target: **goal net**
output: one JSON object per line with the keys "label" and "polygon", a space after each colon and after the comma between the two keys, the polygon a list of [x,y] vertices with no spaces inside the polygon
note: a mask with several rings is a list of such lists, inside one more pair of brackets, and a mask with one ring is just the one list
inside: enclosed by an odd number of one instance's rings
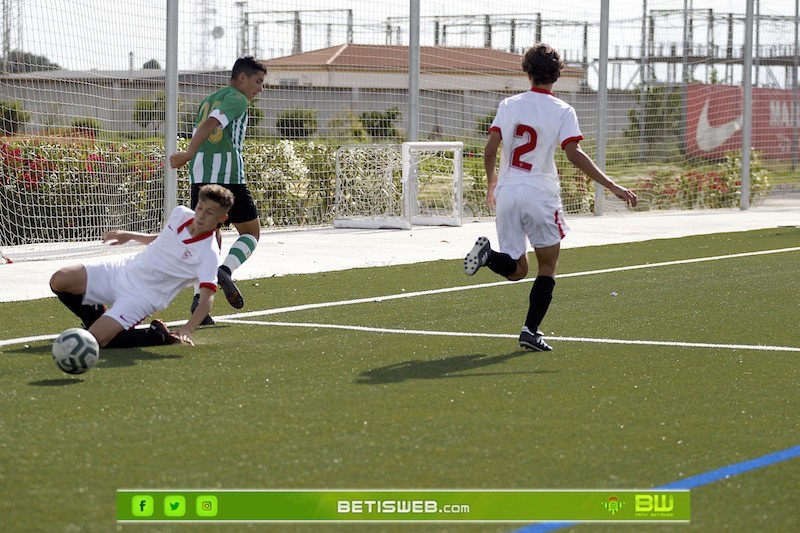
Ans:
{"label": "goal net", "polygon": [[43,0],[35,2],[3,1],[4,44],[0,60],[0,217],[0,253],[16,261],[116,252],[125,247],[107,247],[100,242],[105,231],[112,229],[148,232],[160,230],[164,208],[164,142],[161,128],[164,122],[164,53],[166,11],[161,3],[146,5],[141,2],[106,3],[83,0]]}
{"label": "goal net", "polygon": [[345,228],[386,228],[409,229],[414,225],[440,225],[461,226],[463,217],[463,177],[462,162],[463,142],[408,142],[401,145],[363,145],[343,146],[336,151],[336,172],[334,226]]}

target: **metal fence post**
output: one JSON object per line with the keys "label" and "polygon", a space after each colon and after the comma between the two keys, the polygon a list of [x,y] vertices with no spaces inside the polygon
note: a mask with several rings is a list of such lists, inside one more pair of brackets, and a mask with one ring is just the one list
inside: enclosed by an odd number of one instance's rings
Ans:
{"label": "metal fence post", "polygon": [[[601,0],[601,7],[600,38],[599,52],[598,75],[597,110],[598,115],[596,163],[601,170],[605,171],[606,165],[606,147],[607,137],[606,133],[607,113],[607,79],[609,31],[609,0]],[[595,183],[594,200],[594,214],[598,216],[602,215],[604,210],[604,187],[599,184]]]}
{"label": "metal fence post", "polygon": [[750,202],[750,173],[751,151],[752,119],[752,89],[753,45],[753,2],[749,1],[746,4],[745,34],[742,83],[743,87],[743,99],[742,120],[743,124],[742,135],[742,156],[740,210],[748,210]]}
{"label": "metal fence post", "polygon": [[177,150],[178,91],[178,24],[179,12],[178,8],[179,0],[167,0],[166,47],[165,84],[165,106],[164,139],[165,158],[164,165],[164,220],[166,220],[173,209],[177,204],[177,171],[170,168],[168,157]]}

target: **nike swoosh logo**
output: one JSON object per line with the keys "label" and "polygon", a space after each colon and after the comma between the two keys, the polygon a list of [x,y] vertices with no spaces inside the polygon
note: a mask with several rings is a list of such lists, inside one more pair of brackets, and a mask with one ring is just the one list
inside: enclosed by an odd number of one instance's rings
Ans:
{"label": "nike swoosh logo", "polygon": [[741,129],[742,116],[719,126],[712,127],[708,120],[709,101],[707,100],[704,105],[697,123],[695,139],[698,146],[702,151],[709,152],[718,148],[724,144],[735,134]]}

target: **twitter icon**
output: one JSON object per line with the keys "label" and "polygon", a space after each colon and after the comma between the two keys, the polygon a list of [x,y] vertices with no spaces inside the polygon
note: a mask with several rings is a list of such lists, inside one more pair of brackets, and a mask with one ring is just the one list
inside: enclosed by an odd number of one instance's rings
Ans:
{"label": "twitter icon", "polygon": [[176,495],[169,495],[164,498],[164,514],[168,517],[181,517],[185,515],[186,509],[186,502],[184,496]]}

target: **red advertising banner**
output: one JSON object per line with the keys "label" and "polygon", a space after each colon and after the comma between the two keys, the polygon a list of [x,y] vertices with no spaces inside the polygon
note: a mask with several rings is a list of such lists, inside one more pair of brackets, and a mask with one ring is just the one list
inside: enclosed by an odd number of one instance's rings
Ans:
{"label": "red advertising banner", "polygon": [[[741,151],[743,118],[742,114],[743,100],[743,89],[737,86],[694,84],[687,87],[686,146],[688,156],[715,159],[721,158],[728,151]],[[793,114],[794,105],[792,92],[778,89],[752,88],[752,121],[751,146],[762,152],[765,158],[790,160],[794,149]]]}

